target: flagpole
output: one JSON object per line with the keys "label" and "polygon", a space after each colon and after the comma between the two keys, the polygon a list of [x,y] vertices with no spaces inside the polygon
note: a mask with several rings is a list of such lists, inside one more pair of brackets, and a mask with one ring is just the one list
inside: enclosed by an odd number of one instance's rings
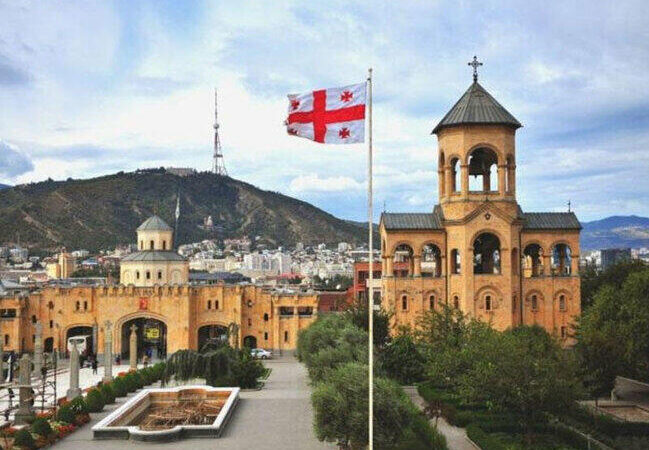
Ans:
{"label": "flagpole", "polygon": [[374,307],[373,294],[373,208],[372,149],[372,68],[369,68],[368,75],[368,89],[369,103],[368,116],[369,120],[368,159],[368,241],[369,254],[368,303],[369,362],[368,366],[369,378],[369,440],[368,450],[373,450],[373,311]]}

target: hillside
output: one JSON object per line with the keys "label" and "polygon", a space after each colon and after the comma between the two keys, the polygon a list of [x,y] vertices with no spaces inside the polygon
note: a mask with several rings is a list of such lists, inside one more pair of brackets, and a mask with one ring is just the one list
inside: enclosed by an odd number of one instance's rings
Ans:
{"label": "hillside", "polygon": [[[216,237],[223,238],[248,236],[252,238],[260,235],[261,241],[273,245],[293,245],[298,241],[306,244],[348,242],[362,243],[366,238],[362,229],[337,218],[309,204],[278,193],[261,190],[247,183],[205,172],[186,177],[181,177],[154,169],[112,175],[83,180],[51,181],[27,184],[0,190],[0,242],[17,240],[18,232],[21,244],[44,249],[55,249],[62,246],[72,249],[84,248],[90,250],[114,248],[116,244],[135,242],[135,230],[138,225],[155,212],[173,226],[177,194],[180,191],[181,216],[179,221],[177,243],[181,244]],[[208,215],[212,216],[216,230],[206,230],[200,227]]]}
{"label": "hillside", "polygon": [[634,216],[612,216],[600,220],[582,223],[583,229],[581,235],[581,247],[585,250],[590,250],[606,248],[612,248],[629,247],[633,248],[642,247],[649,247],[649,218]]}

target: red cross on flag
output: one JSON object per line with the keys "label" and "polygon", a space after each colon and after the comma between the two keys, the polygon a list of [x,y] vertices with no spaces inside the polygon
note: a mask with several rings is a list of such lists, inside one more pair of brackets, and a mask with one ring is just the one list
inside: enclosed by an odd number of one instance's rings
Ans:
{"label": "red cross on flag", "polygon": [[289,104],[288,117],[286,122],[288,134],[310,139],[320,143],[337,144],[360,143],[364,142],[365,124],[366,83],[362,83],[338,88],[331,88],[305,93],[288,95]]}

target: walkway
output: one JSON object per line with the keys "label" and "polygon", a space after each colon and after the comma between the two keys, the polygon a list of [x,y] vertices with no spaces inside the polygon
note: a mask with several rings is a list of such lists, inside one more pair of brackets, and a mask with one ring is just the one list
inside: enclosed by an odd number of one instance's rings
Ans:
{"label": "walkway", "polygon": [[[334,445],[321,443],[316,439],[313,429],[313,415],[310,402],[310,389],[307,383],[306,369],[291,356],[264,362],[273,370],[262,391],[242,392],[240,401],[222,436],[217,439],[193,439],[164,444],[165,450],[186,449],[198,450],[205,449],[225,449],[242,450],[246,449],[265,450],[310,450],[335,449]],[[91,427],[125,400],[121,399],[119,404],[107,406],[104,412],[92,415],[92,422],[54,445],[56,449],[84,450],[88,449],[143,448],[151,449],[151,444],[120,440],[93,441]]]}
{"label": "walkway", "polygon": [[[444,418],[440,417],[437,423],[437,429],[446,438],[449,450],[481,450],[473,442],[468,439],[465,429],[452,426],[445,421]],[[416,387],[406,386],[404,390],[408,396],[412,399],[413,403],[422,410],[424,409],[425,403],[424,399],[418,394]],[[430,423],[434,423],[433,419]]]}

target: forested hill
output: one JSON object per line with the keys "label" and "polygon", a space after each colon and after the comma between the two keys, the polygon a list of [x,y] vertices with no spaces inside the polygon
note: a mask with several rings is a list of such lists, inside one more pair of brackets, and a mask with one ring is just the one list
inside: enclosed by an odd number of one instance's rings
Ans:
{"label": "forested hill", "polygon": [[581,245],[582,249],[587,250],[630,247],[632,248],[649,247],[649,218],[636,216],[613,216],[590,222],[586,222],[582,223],[583,228],[581,234]]}
{"label": "forested hill", "polygon": [[[160,168],[105,176],[85,180],[47,181],[0,189],[0,242],[20,241],[22,245],[43,249],[59,248],[96,250],[114,248],[116,244],[135,242],[135,229],[149,216],[156,213],[173,226],[177,195],[180,195],[181,216],[179,221],[177,242],[181,244],[210,238],[249,237],[271,245],[293,245],[298,241],[306,244],[347,242],[362,243],[366,238],[362,228],[335,217],[305,202],[274,192],[264,191],[242,181],[205,172],[183,177],[175,176]],[[208,215],[213,217],[214,228],[206,229],[201,225]]]}

